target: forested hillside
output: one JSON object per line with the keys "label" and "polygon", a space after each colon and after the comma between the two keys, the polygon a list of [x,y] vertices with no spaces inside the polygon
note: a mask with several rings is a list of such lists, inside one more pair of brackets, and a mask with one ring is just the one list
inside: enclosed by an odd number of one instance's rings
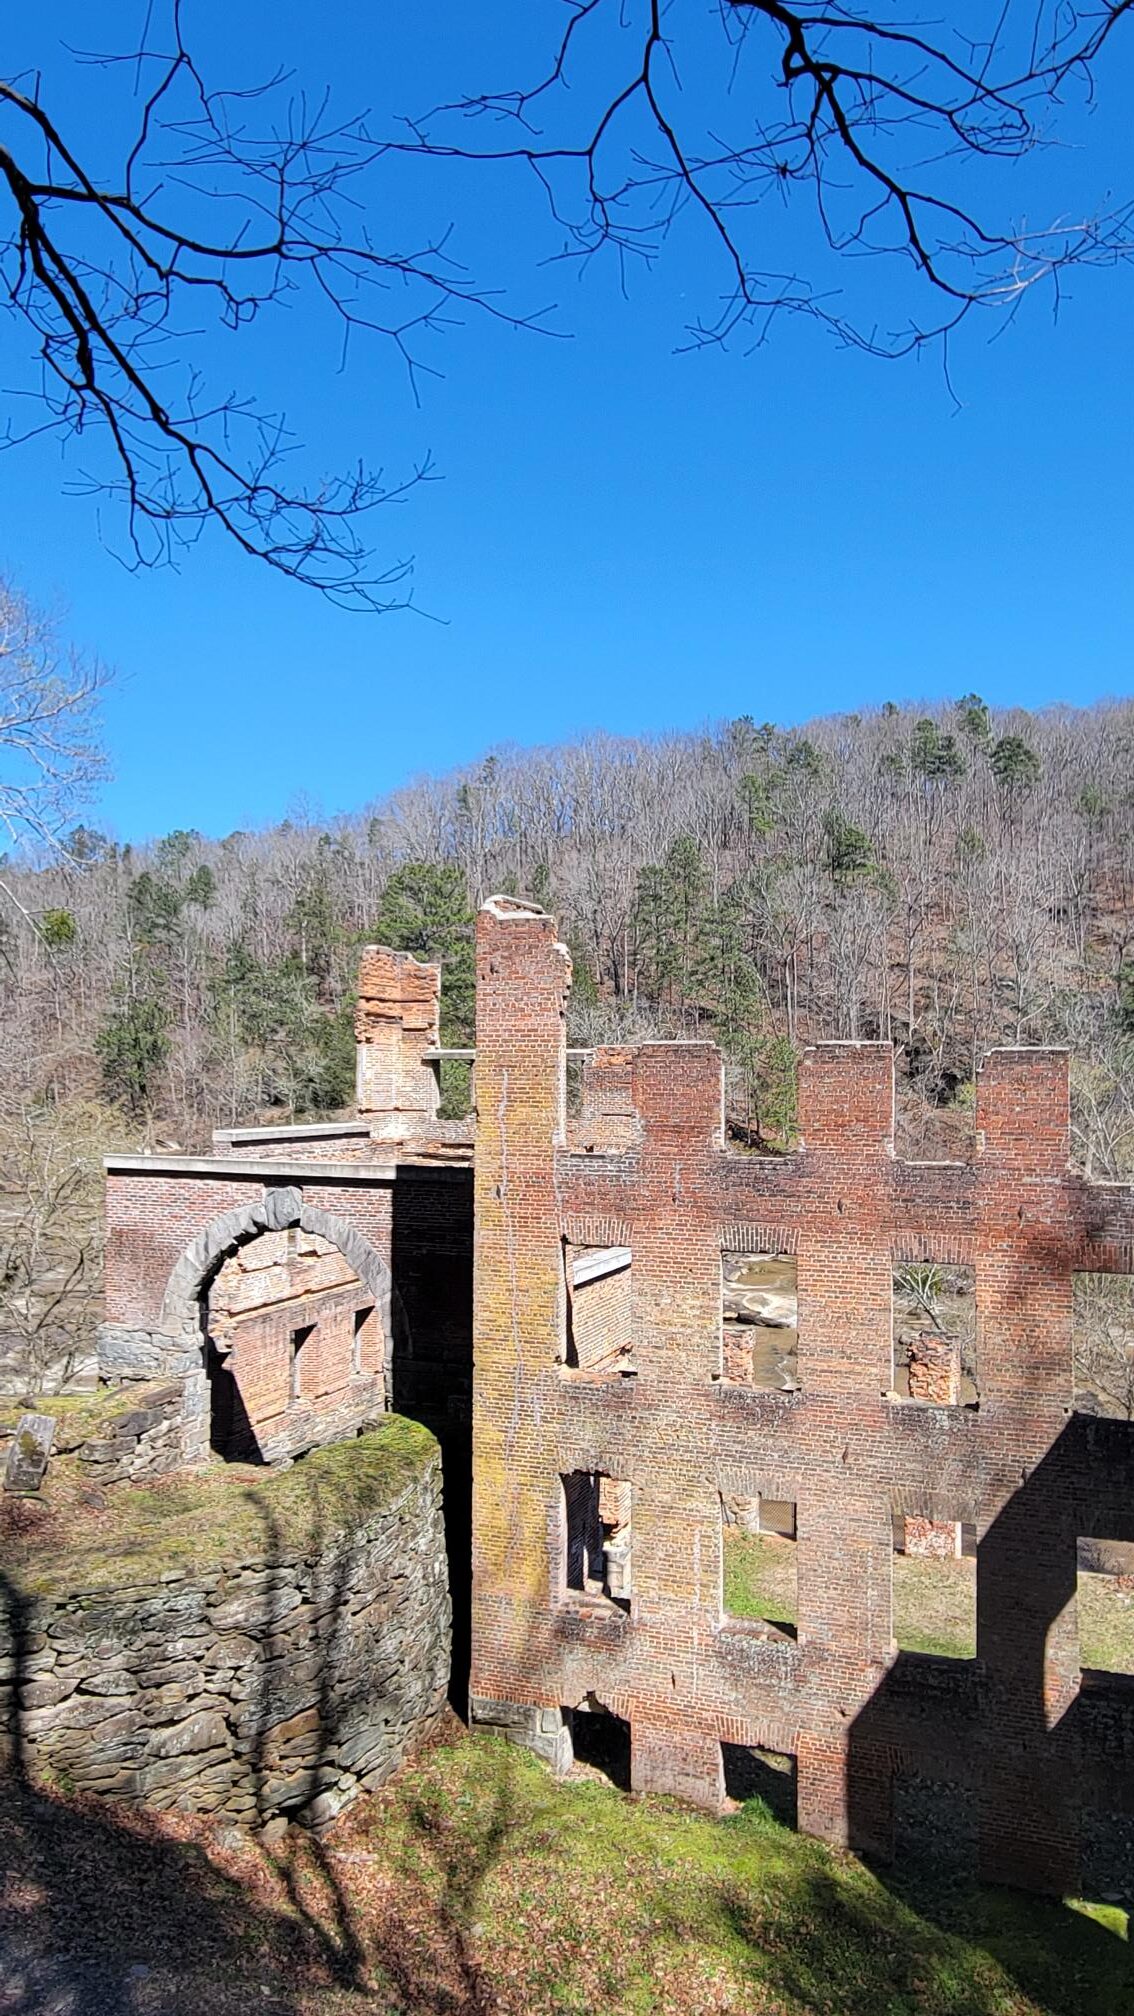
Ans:
{"label": "forested hillside", "polygon": [[1076,1159],[1097,1178],[1134,1172],[1134,704],[998,716],[971,694],[952,706],[836,717],[786,732],[745,717],[712,731],[637,741],[594,736],[551,750],[503,750],[464,772],[412,784],[363,814],[213,839],[178,831],[142,847],[77,829],[66,862],[7,863],[0,923],[0,1008],[4,1030],[4,1179],[9,1199],[37,1196],[36,1221],[86,1218],[107,1141],[200,1147],[215,1124],[321,1114],[349,1104],[353,1084],[352,991],[358,943],[375,938],[446,962],[445,1040],[472,1038],[472,913],[493,889],[530,894],[557,912],[576,961],[571,1036],[582,1044],[629,1032],[715,1035],[729,1057],[729,1110],[739,1138],[771,1147],[791,1137],[797,1050],[812,1036],[879,1037],[895,1044],[903,1152],[927,1157],[956,1152],[971,1117],[974,1069],[991,1043],[1067,1043],[1073,1054]]}

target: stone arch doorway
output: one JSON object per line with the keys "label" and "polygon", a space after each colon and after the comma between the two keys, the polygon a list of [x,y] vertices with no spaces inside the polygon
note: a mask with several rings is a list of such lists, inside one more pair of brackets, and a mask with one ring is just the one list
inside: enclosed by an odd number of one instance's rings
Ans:
{"label": "stone arch doorway", "polygon": [[188,1247],[169,1277],[162,1312],[162,1329],[195,1345],[196,1366],[185,1382],[185,1446],[189,1460],[204,1460],[211,1450],[222,1459],[272,1463],[292,1458],[315,1446],[356,1435],[388,1405],[391,1279],[386,1263],[371,1244],[343,1220],[306,1201],[298,1189],[270,1189],[260,1201],[218,1216]]}

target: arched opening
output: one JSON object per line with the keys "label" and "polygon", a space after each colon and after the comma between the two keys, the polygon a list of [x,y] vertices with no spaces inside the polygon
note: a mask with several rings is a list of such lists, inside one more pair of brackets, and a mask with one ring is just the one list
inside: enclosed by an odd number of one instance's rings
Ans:
{"label": "arched opening", "polygon": [[197,1422],[197,1453],[231,1461],[274,1464],[359,1433],[387,1408],[390,1277],[384,1261],[361,1235],[336,1217],[306,1204],[297,1190],[269,1191],[263,1201],[215,1220],[181,1258],[167,1288],[163,1317],[167,1328],[194,1335],[200,1345],[202,1372],[186,1383],[186,1415]]}

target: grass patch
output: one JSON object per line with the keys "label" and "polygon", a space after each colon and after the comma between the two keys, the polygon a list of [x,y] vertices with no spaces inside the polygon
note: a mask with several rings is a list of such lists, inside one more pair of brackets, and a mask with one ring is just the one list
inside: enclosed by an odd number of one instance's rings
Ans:
{"label": "grass patch", "polygon": [[150,1969],[137,2007],[191,2009],[205,2016],[363,2016],[763,2016],[1128,2016],[1134,1979],[1123,1913],[1086,1911],[979,1887],[912,1891],[778,1825],[758,1800],[721,1822],[658,1799],[629,1799],[595,1781],[557,1784],[528,1754],[488,1736],[451,1742],[421,1759],[384,1793],[361,1802],[320,1841],[292,1828],[276,1850],[181,1816],[124,1816],[90,1803],[20,1796],[0,1809],[0,1947],[17,1938],[22,1955],[48,1955],[53,1985],[66,1985],[72,1959],[93,2007],[102,1978],[117,1994],[135,1962]]}
{"label": "grass patch", "polygon": [[798,1622],[795,1542],[772,1535],[751,1533],[733,1524],[723,1527],[723,1605],[726,1616],[745,1621],[763,1620],[793,1628]]}
{"label": "grass patch", "polygon": [[897,1645],[905,1650],[962,1660],[974,1659],[976,1651],[975,1561],[964,1558],[946,1559],[897,1553],[893,1558],[893,1631]]}
{"label": "grass patch", "polygon": [[1086,1668],[1134,1675],[1134,1589],[1124,1588],[1117,1576],[1081,1571],[1078,1578],[1078,1618],[1081,1665]]}
{"label": "grass patch", "polygon": [[51,1465],[49,1494],[33,1526],[4,1540],[4,1569],[28,1594],[53,1595],[109,1591],[181,1571],[203,1572],[229,1563],[295,1559],[336,1531],[349,1531],[395,1500],[427,1463],[437,1446],[426,1428],[398,1416],[388,1416],[367,1436],[319,1449],[285,1471],[218,1462],[203,1472],[101,1491],[86,1487],[67,1458]]}
{"label": "grass patch", "polygon": [[0,1403],[0,1429],[14,1434],[21,1415],[31,1412],[52,1417],[57,1423],[53,1446],[55,1452],[77,1448],[82,1442],[102,1435],[111,1423],[145,1405],[148,1395],[155,1390],[167,1390],[168,1382],[155,1382],[116,1388],[102,1388],[90,1393],[67,1395],[38,1395],[19,1400],[6,1399]]}

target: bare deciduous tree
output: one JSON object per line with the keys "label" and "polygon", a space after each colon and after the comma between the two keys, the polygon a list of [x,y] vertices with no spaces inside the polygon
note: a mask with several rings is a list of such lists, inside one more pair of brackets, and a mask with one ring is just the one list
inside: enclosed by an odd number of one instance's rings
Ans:
{"label": "bare deciduous tree", "polygon": [[1093,1395],[1103,1413],[1134,1421],[1134,1284],[1129,1277],[1082,1273],[1074,1277],[1075,1380],[1078,1396]]}
{"label": "bare deciduous tree", "polygon": [[[35,612],[18,592],[0,580],[0,826],[10,845],[58,849],[62,829],[104,770],[95,719],[98,699],[108,677],[101,665],[61,651],[54,623]],[[26,917],[26,912],[9,877],[0,878],[0,893]]]}
{"label": "bare deciduous tree", "polygon": [[101,1156],[107,1141],[107,1116],[93,1106],[81,1105],[68,1109],[28,1109],[0,1114],[0,1379],[30,1394],[65,1388],[91,1357],[101,1296]]}
{"label": "bare deciduous tree", "polygon": [[[305,481],[294,471],[298,442],[281,413],[214,382],[214,333],[245,331],[298,294],[330,316],[334,344],[376,339],[416,378],[429,336],[469,308],[517,326],[544,327],[543,315],[515,311],[454,261],[448,218],[421,244],[397,228],[399,177],[422,161],[455,165],[454,207],[478,199],[477,168],[530,171],[550,205],[552,258],[584,262],[609,251],[623,268],[656,255],[681,216],[700,222],[719,256],[720,286],[687,332],[690,345],[762,338],[777,315],[804,315],[874,355],[903,355],[946,336],[977,307],[1012,310],[1036,284],[1131,251],[1132,204],[1054,195],[1051,141],[1089,105],[1107,47],[1134,0],[1023,0],[965,28],[887,4],[786,5],[784,0],[566,0],[551,21],[545,62],[530,82],[503,80],[386,132],[334,111],[316,79],[293,91],[286,76],[208,78],[185,35],[182,0],[156,0],[138,48],[84,57],[99,133],[70,131],[39,77],[0,77],[0,277],[34,369],[1,437],[12,443],[49,430],[83,438],[87,480],[120,500],[131,564],[168,560],[215,523],[247,554],[351,607],[388,608],[406,601],[407,563],[374,566],[367,519],[429,473],[426,463],[391,479],[367,464]],[[110,172],[92,164],[129,121]],[[881,258],[893,283],[852,261]],[[1036,227],[1011,211],[1047,206]]]}
{"label": "bare deciduous tree", "polygon": [[398,499],[429,473],[425,462],[395,481],[364,465],[304,484],[292,471],[297,443],[284,418],[254,398],[215,389],[208,368],[210,334],[245,330],[299,291],[328,308],[341,345],[372,336],[387,343],[413,376],[423,363],[417,346],[461,304],[519,324],[487,291],[476,289],[446,251],[444,231],[428,244],[375,243],[360,200],[364,179],[386,152],[359,117],[335,118],[325,93],[292,93],[284,76],[213,86],[202,73],[186,38],[181,0],[147,10],[144,38],[137,49],[86,59],[109,134],[134,110],[113,174],[94,169],[92,135],[75,136],[51,113],[38,78],[0,78],[0,193],[7,192],[7,220],[0,224],[0,275],[10,308],[23,325],[36,369],[20,418],[14,403],[4,439],[12,445],[49,430],[99,444],[104,458],[90,481],[124,506],[128,565],[168,561],[213,522],[245,552],[352,608],[386,608],[405,601],[406,562],[373,571],[363,526],[372,509]]}
{"label": "bare deciduous tree", "polygon": [[[611,251],[624,265],[654,256],[683,212],[701,221],[722,255],[720,303],[688,330],[693,344],[719,342],[743,327],[762,337],[772,317],[785,312],[819,318],[841,339],[880,355],[904,354],[946,334],[980,305],[1012,308],[1039,281],[1055,282],[1071,266],[1111,262],[1131,251],[1134,205],[1102,199],[1088,213],[1056,211],[1036,227],[1008,214],[1007,184],[988,164],[1037,160],[1059,116],[1091,97],[1106,45],[1131,9],[1131,0],[1052,6],[1049,0],[1029,0],[952,23],[929,10],[856,4],[786,5],[783,0],[718,0],[711,7],[675,0],[564,0],[565,23],[542,71],[524,83],[477,91],[420,121],[415,142],[435,155],[524,165],[539,180],[569,260]],[[842,298],[825,255],[875,255],[899,263],[914,283],[906,305],[872,285],[858,309]],[[455,120],[501,136],[498,143],[465,138]]]}

